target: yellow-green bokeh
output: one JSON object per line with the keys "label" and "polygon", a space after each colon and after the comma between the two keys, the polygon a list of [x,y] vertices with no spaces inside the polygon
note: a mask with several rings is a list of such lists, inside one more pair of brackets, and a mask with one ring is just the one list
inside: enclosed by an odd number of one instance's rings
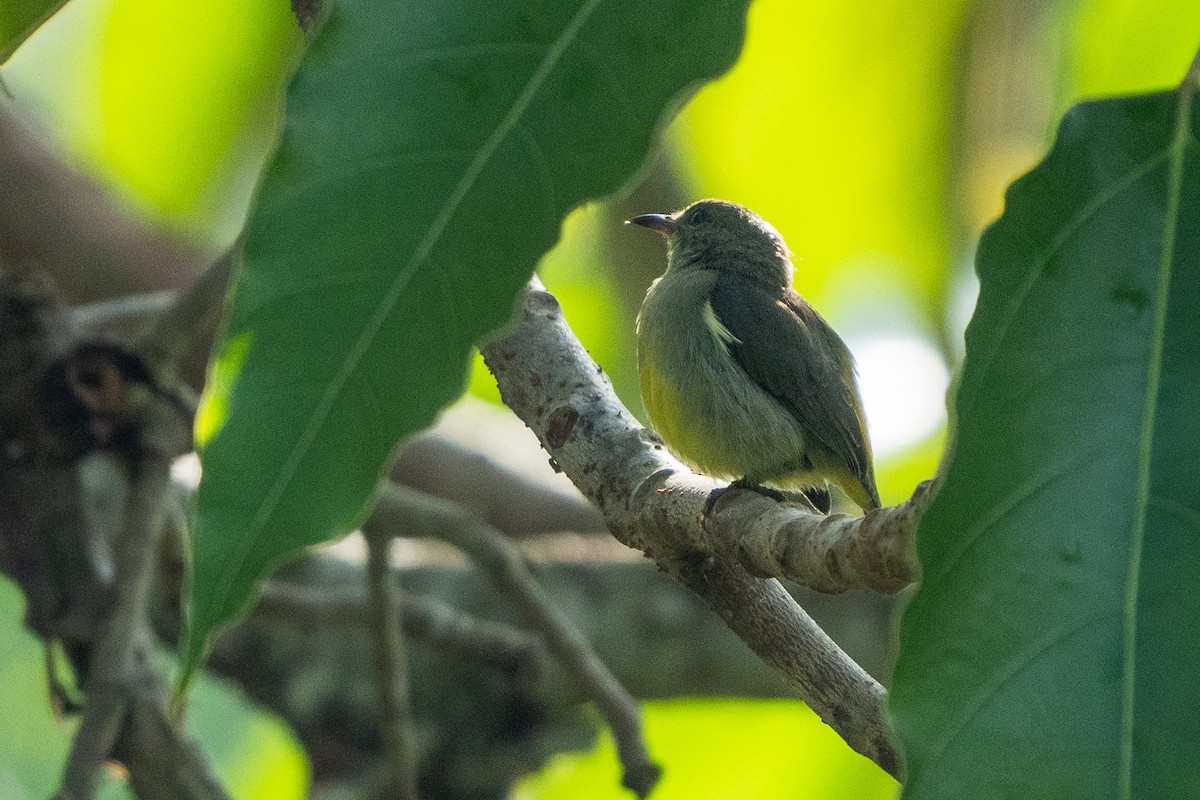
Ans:
{"label": "yellow-green bokeh", "polygon": [[215,355],[213,363],[210,367],[207,383],[194,421],[194,436],[197,448],[202,450],[207,443],[220,432],[228,416],[227,398],[233,383],[237,378],[246,357],[252,346],[254,338],[252,330],[228,341],[221,352]]}
{"label": "yellow-green bokeh", "polygon": [[[22,596],[14,583],[0,577],[0,684],[4,687],[6,700],[0,708],[0,796],[7,800],[31,800],[54,795],[79,717],[58,721],[52,713],[41,643],[22,626]],[[234,688],[202,675],[190,697],[187,728],[209,755],[214,771],[234,800],[302,800],[307,795],[308,769],[302,748],[282,723],[247,705]],[[109,779],[102,795],[104,800],[133,797],[119,780]],[[164,666],[170,661],[164,654]]]}
{"label": "yellow-green bokeh", "polygon": [[1067,65],[1068,78],[1057,103],[1060,112],[1080,98],[1153,91],[1172,88],[1178,84],[1200,45],[1200,5],[1192,0],[1155,0],[1145,3],[1134,0],[1092,0],[1075,4],[1077,16],[1066,30],[1070,44]]}
{"label": "yellow-green bokeh", "polygon": [[177,0],[120,0],[114,3],[104,33],[104,56],[96,79],[100,114],[96,157],[115,173],[132,194],[166,217],[203,230],[210,216],[219,216],[225,181],[237,182],[237,156],[257,140],[272,136],[277,123],[279,87],[291,60],[285,54],[301,42],[289,5],[282,2],[245,2],[218,0],[199,6]]}
{"label": "yellow-green bokeh", "polygon": [[799,259],[797,285],[818,304],[832,282],[888,281],[894,291],[932,315],[945,278],[948,244],[941,213],[953,99],[956,35],[966,2],[959,0],[917,6],[896,0],[866,2],[759,0],[752,6],[745,52],[733,72],[698,93],[671,131],[688,186],[695,196],[724,196],[755,208],[781,231]]}
{"label": "yellow-green bokeh", "polygon": [[[561,238],[539,263],[536,273],[562,305],[568,322],[597,362],[608,372],[614,383],[628,398],[636,385],[636,361],[633,337],[634,320],[623,311],[614,282],[614,273],[604,249],[603,227],[612,223],[597,204],[588,204],[573,211],[562,223]],[[480,357],[476,357],[473,365],[469,390],[474,396],[500,403],[500,397],[494,381]]]}
{"label": "yellow-green bokeh", "polygon": [[[872,762],[854,752],[806,706],[795,700],[727,700],[647,702],[644,711],[647,746],[653,758],[663,769],[662,780],[653,793],[654,800],[795,800],[893,800],[899,785]],[[514,790],[513,800],[627,800],[629,793],[620,787],[621,771],[611,737],[606,732],[591,753],[557,756],[541,774],[527,779]]]}
{"label": "yellow-green bokeh", "polygon": [[[222,244],[239,230],[261,164],[270,151],[279,124],[283,83],[300,54],[302,39],[287,2],[244,3],[237,0],[214,0],[199,6],[179,0],[75,0],[37,35],[52,38],[59,29],[71,45],[59,49],[33,40],[11,60],[16,103],[67,125],[58,131],[67,150],[83,168],[111,186],[129,203],[155,221],[208,244]],[[40,88],[52,96],[38,96]]]}
{"label": "yellow-green bokeh", "polygon": [[[975,236],[1001,210],[1004,186],[1041,157],[1061,113],[1079,98],[1170,87],[1178,82],[1200,42],[1200,4],[1190,0],[1095,0],[1059,3],[958,0],[924,5],[888,0],[755,0],[742,59],[730,74],[700,91],[664,135],[666,170],[678,184],[680,203],[708,195],[747,202],[777,225],[799,258],[796,285],[843,331],[887,324],[917,332],[950,361],[962,321],[946,311],[969,266]],[[285,2],[149,0],[74,0],[0,72],[20,108],[40,117],[76,162],[117,189],[147,220],[210,243],[228,241],[236,232],[279,121],[278,92],[303,43]],[[647,712],[652,748],[668,769],[657,797],[891,798],[896,786],[797,703],[718,702],[652,703]],[[617,300],[627,273],[610,252],[614,216],[600,203],[573,213],[564,224],[562,240],[539,271],[562,300],[568,321],[634,407],[632,314]],[[52,721],[41,700],[40,653],[30,637],[14,627],[13,587],[0,581],[0,680],[20,702],[21,735],[0,735],[0,797],[49,794],[70,732]],[[305,778],[293,743],[269,722],[249,720],[223,773],[241,797],[298,797]],[[566,757],[521,788],[521,797],[624,797],[610,742],[592,756]],[[939,462],[944,435],[925,437],[877,464],[884,499],[897,502]],[[472,389],[496,399],[491,381],[477,366]],[[210,407],[200,426],[203,438],[219,425],[222,410]]]}

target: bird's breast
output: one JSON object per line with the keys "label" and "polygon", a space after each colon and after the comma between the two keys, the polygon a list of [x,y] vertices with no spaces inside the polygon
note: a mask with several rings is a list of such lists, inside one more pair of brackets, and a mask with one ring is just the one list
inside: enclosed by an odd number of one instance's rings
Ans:
{"label": "bird's breast", "polygon": [[716,274],[710,271],[697,270],[676,274],[668,273],[650,288],[638,318],[638,359],[642,397],[655,430],[682,460],[715,477],[772,476],[795,470],[804,453],[804,434],[797,423],[781,404],[752,381],[730,353],[730,345],[738,341],[715,314],[709,301]]}

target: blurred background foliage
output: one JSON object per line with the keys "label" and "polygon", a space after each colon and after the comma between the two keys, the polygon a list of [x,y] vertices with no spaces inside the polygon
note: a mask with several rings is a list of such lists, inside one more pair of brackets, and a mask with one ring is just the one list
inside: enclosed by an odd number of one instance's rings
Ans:
{"label": "blurred background foliage", "polygon": [[[6,698],[0,710],[0,798],[7,800],[40,800],[54,794],[79,720],[78,716],[63,722],[52,715],[44,661],[46,657],[42,643],[22,628],[23,600],[20,591],[9,580],[0,580],[0,685]],[[299,800],[304,797],[309,774],[303,750],[283,724],[245,704],[236,691],[204,677],[189,698],[188,727],[210,757],[216,774],[234,798],[241,800]],[[113,772],[100,794],[101,800],[118,800],[132,796]],[[57,671],[65,681],[71,673],[61,653],[55,655],[62,662]],[[163,652],[164,661],[172,657]]]}
{"label": "blurred background foliage", "polygon": [[[632,325],[644,291],[666,262],[661,240],[619,224],[634,213],[672,210],[700,197],[719,196],[752,206],[782,231],[797,259],[796,286],[842,333],[857,356],[885,503],[899,501],[937,468],[946,434],[944,397],[975,295],[971,258],[979,232],[1001,209],[1004,187],[1041,156],[1063,111],[1083,97],[1164,89],[1178,82],[1198,43],[1200,5],[1191,0],[952,0],[920,7],[894,0],[755,0],[743,57],[726,77],[698,91],[664,131],[662,151],[629,195],[579,208],[564,222],[562,240],[538,267],[582,340],[611,376],[621,397],[640,415]],[[212,0],[201,7],[178,0],[72,0],[0,69],[9,100],[40,125],[77,167],[106,183],[137,215],[217,251],[239,232],[280,121],[283,87],[304,46],[287,4]],[[809,713],[793,704],[720,702],[655,704],[648,711],[652,741],[669,769],[662,797],[888,797],[896,785],[849,751]],[[45,796],[56,783],[70,728],[52,721],[45,699],[39,646],[19,628],[19,597],[9,584],[0,585],[0,673],[7,698],[0,716],[0,796]],[[192,723],[214,753],[236,797],[302,797],[303,765],[293,743],[276,725],[237,705],[225,688],[210,686],[211,713],[197,695]],[[618,796],[611,746],[602,743],[592,756],[564,758],[520,789],[520,797]],[[470,391],[498,402],[492,379],[476,364]],[[721,761],[713,753],[741,741],[744,755]]]}

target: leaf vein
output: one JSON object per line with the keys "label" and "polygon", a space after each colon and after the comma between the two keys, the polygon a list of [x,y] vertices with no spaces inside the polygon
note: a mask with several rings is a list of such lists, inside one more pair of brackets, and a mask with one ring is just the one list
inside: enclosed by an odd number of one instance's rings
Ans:
{"label": "leaf vein", "polygon": [[986,532],[1003,520],[1023,503],[1035,497],[1061,479],[1068,476],[1077,468],[1094,460],[1096,456],[1106,451],[1104,447],[1096,447],[1080,454],[1069,462],[1051,465],[1045,470],[1030,477],[999,503],[994,506],[990,515],[976,522],[956,540],[958,547],[948,557],[936,574],[927,577],[922,583],[926,588],[934,586],[946,578],[980,540]]}
{"label": "leaf vein", "polygon": [[1161,383],[1168,302],[1183,181],[1183,167],[1190,133],[1191,107],[1196,88],[1195,81],[1186,79],[1180,87],[1175,130],[1171,141],[1167,191],[1167,202],[1159,264],[1141,432],[1138,443],[1138,461],[1133,524],[1123,607],[1124,651],[1121,692],[1122,706],[1119,782],[1119,797],[1128,800],[1133,794],[1133,731],[1136,706],[1137,606],[1142,556],[1150,494],[1150,483],[1156,416]]}
{"label": "leaf vein", "polygon": [[[975,371],[977,384],[986,380],[1018,314],[1033,288],[1044,274],[1047,267],[1073,237],[1079,233],[1105,206],[1167,159],[1170,151],[1165,149],[1149,157],[1137,165],[1107,190],[1099,194],[1068,222],[1050,244],[1046,251],[1034,260],[1029,273],[1009,298],[1002,317],[995,326],[997,333],[992,345],[980,365]],[[974,406],[973,402],[959,411],[959,418],[968,417]]]}
{"label": "leaf vein", "polygon": [[545,52],[545,48],[536,42],[484,42],[422,47],[400,52],[393,57],[392,66],[400,66],[424,63],[433,63],[482,56],[540,55]]}
{"label": "leaf vein", "polygon": [[[957,737],[1000,691],[1026,669],[1037,662],[1039,657],[1083,630],[1109,616],[1111,611],[1092,615],[1071,626],[1064,625],[1049,632],[1026,651],[1019,653],[1007,664],[1005,669],[997,669],[991,675],[991,679],[982,686],[972,701],[961,709],[958,719],[946,725],[924,761],[923,774],[932,774],[937,763]],[[906,786],[907,792],[915,794],[918,782],[915,777]]]}
{"label": "leaf vein", "polygon": [[330,382],[273,484],[260,505],[218,583],[216,597],[223,598],[228,594],[247,557],[257,543],[328,416],[410,281],[441,238],[462,203],[503,141],[512,131],[583,26],[603,0],[586,0],[547,49],[542,60],[509,110],[480,147],[406,263],[397,273],[367,324],[348,353],[339,371]]}

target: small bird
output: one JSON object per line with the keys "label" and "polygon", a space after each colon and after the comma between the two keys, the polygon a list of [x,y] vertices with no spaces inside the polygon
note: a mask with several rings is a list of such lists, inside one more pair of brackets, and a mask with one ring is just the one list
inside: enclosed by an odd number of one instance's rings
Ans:
{"label": "small bird", "polygon": [[645,214],[626,221],[657,231],[668,239],[667,271],[650,286],[637,319],[638,361],[642,395],[653,426],[671,450],[697,470],[751,488],[770,486],[804,491],[828,512],[827,484],[833,483],[866,512],[879,507],[869,442],[851,353],[833,329],[791,286],[792,265],[789,250],[778,232],[754,212],[733,202],[701,200],[673,214]]}

